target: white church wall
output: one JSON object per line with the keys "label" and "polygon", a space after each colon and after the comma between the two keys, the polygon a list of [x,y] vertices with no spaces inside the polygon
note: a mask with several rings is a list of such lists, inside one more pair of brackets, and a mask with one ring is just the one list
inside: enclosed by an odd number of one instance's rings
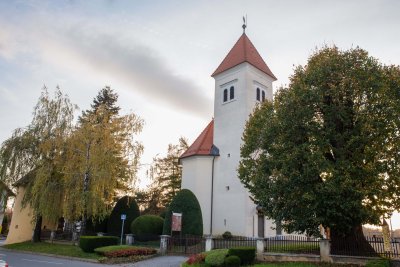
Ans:
{"label": "white church wall", "polygon": [[203,221],[203,234],[210,234],[211,201],[211,187],[212,165],[213,157],[209,156],[192,156],[187,158],[181,159],[182,165],[182,183],[181,188],[191,190],[196,196],[199,202],[201,208]]}

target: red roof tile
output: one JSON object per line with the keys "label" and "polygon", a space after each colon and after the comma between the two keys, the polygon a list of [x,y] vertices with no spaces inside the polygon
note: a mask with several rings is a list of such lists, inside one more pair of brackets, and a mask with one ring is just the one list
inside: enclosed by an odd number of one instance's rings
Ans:
{"label": "red roof tile", "polygon": [[180,158],[183,158],[196,155],[213,155],[212,151],[213,145],[213,136],[214,124],[214,120],[212,120],[197,138],[191,146],[182,154]]}
{"label": "red roof tile", "polygon": [[223,72],[244,62],[247,62],[271,77],[275,80],[278,80],[271,71],[258,52],[254,46],[245,33],[242,34],[242,35],[219,66],[218,67],[211,76],[214,77],[214,76]]}

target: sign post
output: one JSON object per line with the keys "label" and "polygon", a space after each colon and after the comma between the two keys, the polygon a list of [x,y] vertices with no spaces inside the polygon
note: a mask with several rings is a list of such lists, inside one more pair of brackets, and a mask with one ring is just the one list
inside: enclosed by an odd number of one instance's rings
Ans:
{"label": "sign post", "polygon": [[121,239],[120,243],[122,246],[123,238],[124,223],[126,219],[126,214],[121,214],[122,225],[121,232]]}

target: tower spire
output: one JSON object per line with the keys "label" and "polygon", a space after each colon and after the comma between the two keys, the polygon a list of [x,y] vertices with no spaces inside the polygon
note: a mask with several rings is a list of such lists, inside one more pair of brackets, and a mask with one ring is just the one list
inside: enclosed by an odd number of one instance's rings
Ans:
{"label": "tower spire", "polygon": [[243,23],[242,27],[243,29],[243,33],[245,33],[245,30],[247,26],[247,14],[245,19],[245,16],[243,16]]}

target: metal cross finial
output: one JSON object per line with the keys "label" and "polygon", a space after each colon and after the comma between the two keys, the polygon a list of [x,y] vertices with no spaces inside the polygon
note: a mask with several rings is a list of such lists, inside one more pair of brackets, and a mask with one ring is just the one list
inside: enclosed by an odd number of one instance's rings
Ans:
{"label": "metal cross finial", "polygon": [[243,29],[243,33],[245,33],[245,30],[247,26],[246,24],[247,24],[246,20],[247,20],[243,15],[243,23],[242,27]]}

